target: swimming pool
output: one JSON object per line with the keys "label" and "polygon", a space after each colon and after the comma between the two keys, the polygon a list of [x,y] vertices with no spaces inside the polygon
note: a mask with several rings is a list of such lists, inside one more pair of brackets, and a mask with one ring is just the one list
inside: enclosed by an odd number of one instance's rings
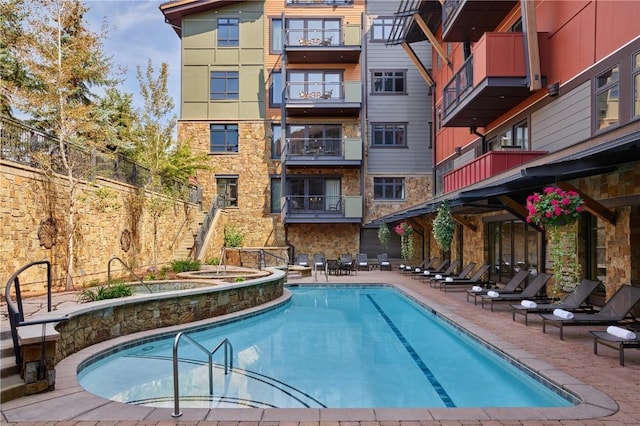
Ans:
{"label": "swimming pool", "polygon": [[[181,405],[187,407],[316,407],[345,408],[390,407],[557,407],[573,405],[558,389],[543,385],[541,381],[519,369],[459,330],[395,290],[386,286],[348,287],[305,286],[291,289],[293,296],[286,305],[251,317],[188,333],[207,348],[213,348],[226,336],[234,346],[234,370],[226,377],[219,367],[214,373],[214,396],[208,396],[208,370],[206,357],[189,345],[179,346]],[[143,341],[116,353],[99,355],[84,363],[79,372],[79,382],[86,390],[108,399],[135,404],[168,407],[173,403],[172,354],[173,336],[165,339]],[[221,362],[222,356],[217,354],[216,362]]]}

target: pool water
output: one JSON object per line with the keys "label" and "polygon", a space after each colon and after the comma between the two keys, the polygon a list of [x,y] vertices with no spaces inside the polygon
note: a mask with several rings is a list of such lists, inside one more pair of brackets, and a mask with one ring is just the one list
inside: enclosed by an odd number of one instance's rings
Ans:
{"label": "pool water", "polygon": [[[572,405],[558,390],[546,386],[413,301],[392,288],[384,286],[325,287],[304,286],[291,288],[293,295],[290,302],[281,307],[243,319],[187,334],[206,348],[213,349],[223,338],[229,338],[234,350],[232,373],[224,376],[222,351],[214,355],[213,395],[209,395],[208,357],[184,339],[178,349],[181,407],[369,408],[374,407],[415,408],[450,407],[555,407]],[[149,341],[89,362],[79,373],[79,381],[87,391],[117,401],[154,406],[172,407],[173,401],[172,349],[174,338],[170,336],[162,340]]]}

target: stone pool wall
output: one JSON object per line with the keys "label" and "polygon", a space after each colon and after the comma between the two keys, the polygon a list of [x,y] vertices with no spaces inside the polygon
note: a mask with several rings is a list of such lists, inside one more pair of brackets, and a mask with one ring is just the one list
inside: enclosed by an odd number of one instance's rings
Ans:
{"label": "stone pool wall", "polygon": [[[283,295],[284,273],[276,272],[270,277],[227,286],[218,286],[174,292],[142,295],[124,299],[99,302],[93,302],[104,304],[91,309],[85,309],[75,314],[71,312],[69,320],[58,324],[56,328],[61,337],[57,342],[55,363],[72,354],[90,345],[128,334],[207,319],[255,307],[278,298]],[[89,303],[81,307],[90,308]]]}

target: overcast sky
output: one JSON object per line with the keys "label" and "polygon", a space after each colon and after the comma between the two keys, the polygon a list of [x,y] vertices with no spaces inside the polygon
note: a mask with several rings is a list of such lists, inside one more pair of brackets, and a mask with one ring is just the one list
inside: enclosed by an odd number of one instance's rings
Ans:
{"label": "overcast sky", "polygon": [[176,107],[175,113],[179,115],[180,75],[180,39],[171,27],[164,22],[164,17],[159,9],[159,5],[165,2],[146,0],[89,0],[84,3],[90,9],[85,17],[93,31],[99,32],[103,21],[107,21],[109,38],[104,41],[105,56],[112,56],[112,64],[127,68],[126,79],[121,88],[123,91],[134,94],[134,107],[141,107],[143,103],[140,93],[138,81],[136,77],[136,70],[139,65],[145,75],[148,58],[151,58],[156,78],[162,62],[169,64],[169,93],[173,100]]}

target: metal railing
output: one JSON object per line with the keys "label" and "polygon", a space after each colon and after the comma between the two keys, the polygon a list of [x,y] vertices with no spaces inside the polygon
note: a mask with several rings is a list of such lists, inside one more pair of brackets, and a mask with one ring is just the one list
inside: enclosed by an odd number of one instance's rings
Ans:
{"label": "metal railing", "polygon": [[471,91],[473,88],[473,56],[470,56],[454,76],[444,88],[443,93],[443,113],[445,117],[450,113],[452,109],[456,107]]}
{"label": "metal railing", "polygon": [[116,256],[112,256],[109,261],[108,263],[107,278],[107,283],[111,283],[111,265],[112,261],[116,260],[120,262],[127,270],[130,274],[134,276],[139,282],[149,290],[149,293],[153,293],[153,292],[149,286],[144,282],[142,278],[137,275],[122,259]]}
{"label": "metal railing", "polygon": [[[339,46],[342,44],[341,37],[341,29],[319,29],[305,28],[303,29],[288,29],[285,34],[285,45],[292,47],[322,47]],[[292,19],[287,22],[293,21]]]}
{"label": "metal railing", "polygon": [[[51,263],[46,260],[30,262],[16,271],[8,280],[5,289],[5,297],[8,313],[16,365],[22,366],[22,356],[19,345],[17,329],[22,326],[33,325],[42,325],[42,332],[41,357],[38,372],[38,379],[44,379],[46,367],[45,363],[46,333],[46,324],[49,323],[67,321],[68,317],[49,318],[41,320],[35,320],[25,321],[19,278],[20,274],[31,267],[39,265],[46,265],[47,269],[47,312],[51,312],[52,308],[52,290]],[[14,305],[11,295],[12,286],[15,290],[16,303]]]}
{"label": "metal railing", "polygon": [[202,225],[194,238],[194,244],[192,248],[191,253],[194,259],[198,259],[204,246],[204,242],[209,232],[212,223],[219,205],[221,198],[220,196],[216,196],[210,206],[209,209],[205,215]]}
{"label": "metal railing", "polygon": [[340,138],[287,138],[283,153],[285,157],[318,156],[339,157],[343,157],[343,140]]}
{"label": "metal railing", "polygon": [[317,214],[343,214],[343,210],[344,206],[343,197],[338,195],[334,196],[325,195],[303,196],[290,195],[286,197],[286,202],[288,205],[288,212],[292,214]]}
{"label": "metal railing", "polygon": [[303,81],[299,82],[286,82],[285,97],[288,101],[298,101],[329,102],[342,101],[345,99],[344,92],[344,82],[326,82]]}
{"label": "metal railing", "polygon": [[178,349],[181,338],[184,338],[201,351],[206,354],[208,358],[209,376],[209,396],[213,397],[213,356],[221,347],[224,348],[224,374],[227,375],[233,368],[233,349],[230,341],[226,338],[221,341],[211,352],[195,340],[183,332],[179,332],[175,337],[173,347],[173,374],[174,396],[174,411],[171,417],[178,417],[182,415],[179,406],[179,380],[178,357]]}

